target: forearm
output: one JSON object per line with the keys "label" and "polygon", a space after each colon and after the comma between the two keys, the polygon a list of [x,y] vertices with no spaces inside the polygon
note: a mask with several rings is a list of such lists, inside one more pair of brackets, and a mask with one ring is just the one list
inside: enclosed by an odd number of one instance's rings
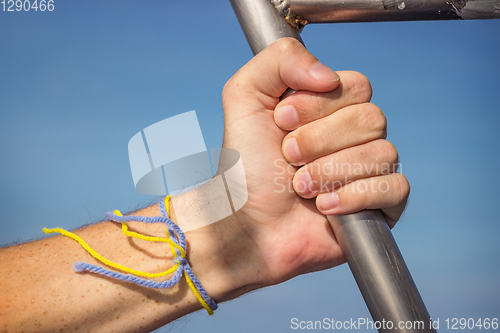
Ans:
{"label": "forearm", "polygon": [[[115,329],[121,332],[148,332],[182,316],[202,308],[183,277],[175,287],[164,289],[152,289],[103,277],[90,273],[75,273],[72,268],[75,261],[83,261],[102,266],[97,260],[92,257],[75,241],[63,236],[57,236],[0,250],[0,261],[3,267],[0,273],[1,282],[0,289],[0,309],[2,328],[10,332],[21,331],[76,331],[109,332]],[[245,281],[239,278],[239,258],[224,257],[224,249],[230,247],[227,237],[216,230],[217,226],[213,225],[187,233],[188,247],[187,257],[195,273],[210,296],[219,302],[243,292]],[[148,242],[123,235],[120,223],[103,222],[74,231],[99,253],[110,260],[135,269],[148,272],[162,272],[173,266],[172,255],[168,244]],[[130,222],[130,229],[147,235],[165,237],[165,224],[149,224]],[[144,216],[157,216],[161,214],[156,204],[135,214]],[[166,276],[154,280],[166,280]],[[241,240],[238,246],[243,246]]]}

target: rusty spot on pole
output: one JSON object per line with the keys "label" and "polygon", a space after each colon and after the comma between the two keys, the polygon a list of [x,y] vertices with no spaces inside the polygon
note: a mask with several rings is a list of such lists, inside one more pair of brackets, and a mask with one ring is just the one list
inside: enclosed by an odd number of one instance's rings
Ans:
{"label": "rusty spot on pole", "polygon": [[295,14],[290,8],[290,4],[289,0],[270,0],[270,1],[279,13],[280,15],[284,17],[288,24],[295,29],[296,29],[299,34],[308,23],[308,21]]}

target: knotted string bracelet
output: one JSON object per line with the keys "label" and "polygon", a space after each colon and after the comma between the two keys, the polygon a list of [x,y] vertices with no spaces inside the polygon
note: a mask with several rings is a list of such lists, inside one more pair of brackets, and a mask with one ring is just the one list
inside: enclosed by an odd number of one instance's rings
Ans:
{"label": "knotted string bracelet", "polygon": [[[45,228],[43,230],[46,234],[59,233],[76,241],[92,256],[107,266],[112,267],[128,274],[117,272],[95,265],[83,262],[76,262],[72,268],[77,272],[82,272],[86,271],[123,281],[134,283],[143,287],[160,289],[169,288],[177,284],[184,274],[188,285],[201,305],[205,308],[209,315],[212,315],[214,310],[218,307],[214,300],[208,295],[194,274],[186,258],[186,239],[184,234],[180,228],[170,218],[169,203],[172,196],[168,195],[158,201],[161,216],[147,217],[134,215],[124,216],[117,210],[104,214],[112,221],[122,223],[122,231],[124,235],[152,242],[163,242],[168,243],[174,257],[174,266],[164,272],[156,273],[148,273],[132,269],[113,262],[103,257],[94,250],[81,238],[75,234],[60,228],[49,229]],[[153,237],[130,231],[128,229],[127,223],[132,221],[147,223],[165,223],[167,237]],[[145,279],[140,277],[152,278],[165,276],[173,273],[172,277],[165,281],[157,281]]]}

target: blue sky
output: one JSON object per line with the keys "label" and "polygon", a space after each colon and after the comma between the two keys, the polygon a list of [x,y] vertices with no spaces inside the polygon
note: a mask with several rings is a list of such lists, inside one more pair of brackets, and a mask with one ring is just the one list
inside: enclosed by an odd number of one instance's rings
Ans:
{"label": "blue sky", "polygon": [[[220,147],[223,125],[221,94],[223,84],[253,56],[227,1],[91,1],[56,1],[54,12],[0,12],[0,206],[2,210],[0,245],[42,236],[42,227],[60,226],[70,228],[100,220],[104,211],[115,209],[127,211],[152,199],[135,191],[129,167],[127,145],[130,138],[141,129],[168,117],[195,109],[208,147]],[[500,21],[454,21],[357,24],[314,25],[305,27],[302,36],[309,50],[324,63],[337,70],[357,70],[370,77],[374,90],[373,101],[385,111],[389,121],[388,137],[399,149],[403,172],[409,179],[413,189],[404,219],[394,228],[394,234],[432,317],[441,319],[441,332],[446,318],[491,318],[500,316],[500,243],[497,239],[500,232],[497,210],[499,200],[500,94]],[[365,318],[369,315],[348,268],[344,266],[299,277],[281,285],[258,291],[222,305],[214,317],[199,312],[170,325],[171,331],[240,332],[290,332],[290,318],[305,320]]]}

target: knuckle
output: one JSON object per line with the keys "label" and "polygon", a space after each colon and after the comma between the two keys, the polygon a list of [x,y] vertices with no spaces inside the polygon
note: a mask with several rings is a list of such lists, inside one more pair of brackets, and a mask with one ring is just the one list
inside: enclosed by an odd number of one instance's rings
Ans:
{"label": "knuckle", "polygon": [[394,205],[396,205],[406,200],[409,196],[411,188],[408,180],[403,174],[399,173],[396,173],[392,175],[393,181]]}
{"label": "knuckle", "polygon": [[346,207],[354,208],[354,211],[358,211],[369,208],[371,200],[371,196],[368,189],[369,184],[366,179],[359,179],[344,185],[337,191],[341,199],[341,203]]}
{"label": "knuckle", "polygon": [[361,103],[365,103],[370,101],[373,93],[372,87],[370,82],[368,78],[364,75],[358,72],[351,72],[352,76],[351,80],[349,82],[348,90],[355,102]]}
{"label": "knuckle", "polygon": [[310,113],[312,116],[314,120],[322,118],[332,113],[332,110],[328,110],[328,106],[326,104],[325,97],[321,95],[318,95],[314,94],[313,96],[314,100],[310,103],[310,108],[312,108],[311,112]]}
{"label": "knuckle", "polygon": [[302,46],[302,44],[297,40],[293,38],[289,37],[284,37],[286,38],[282,38],[278,39],[274,44],[273,42],[273,47],[277,48],[278,52],[286,54],[287,53],[295,48]]}
{"label": "knuckle", "polygon": [[324,102],[323,97],[316,94],[309,94],[309,98],[300,109],[302,109],[297,111],[302,114],[302,117],[308,121],[316,120],[321,118],[325,116],[325,112],[323,109],[323,104]]}
{"label": "knuckle", "polygon": [[370,198],[368,188],[369,184],[364,180],[361,180],[357,182],[355,192],[356,190],[356,199],[362,210],[370,207]]}
{"label": "knuckle", "polygon": [[325,137],[319,127],[311,126],[304,134],[304,138],[300,141],[303,143],[302,146],[306,145],[308,146],[303,149],[314,155],[324,152],[326,148],[326,144]]}
{"label": "knuckle", "polygon": [[329,114],[325,107],[325,100],[324,96],[319,95],[315,93],[307,91],[299,91],[290,96],[286,100],[290,99],[290,104],[294,106],[302,123],[307,123],[316,120],[320,119]]}
{"label": "knuckle", "polygon": [[377,136],[381,138],[385,138],[387,129],[387,120],[383,112],[379,107],[372,103],[364,103],[363,106],[363,111],[361,116],[362,118],[362,123],[370,130],[378,134]]}
{"label": "knuckle", "polygon": [[387,128],[387,120],[383,112],[379,107],[372,103],[370,103],[369,102],[372,119],[372,123],[373,129],[385,132]]}
{"label": "knuckle", "polygon": [[376,147],[377,158],[383,161],[391,164],[395,164],[397,163],[399,158],[399,154],[397,148],[390,142],[386,140],[383,139],[374,141],[375,149]]}
{"label": "knuckle", "polygon": [[316,126],[307,126],[302,128],[295,130],[295,137],[303,158],[308,159],[315,156],[320,153],[325,149],[325,138],[320,129]]}

